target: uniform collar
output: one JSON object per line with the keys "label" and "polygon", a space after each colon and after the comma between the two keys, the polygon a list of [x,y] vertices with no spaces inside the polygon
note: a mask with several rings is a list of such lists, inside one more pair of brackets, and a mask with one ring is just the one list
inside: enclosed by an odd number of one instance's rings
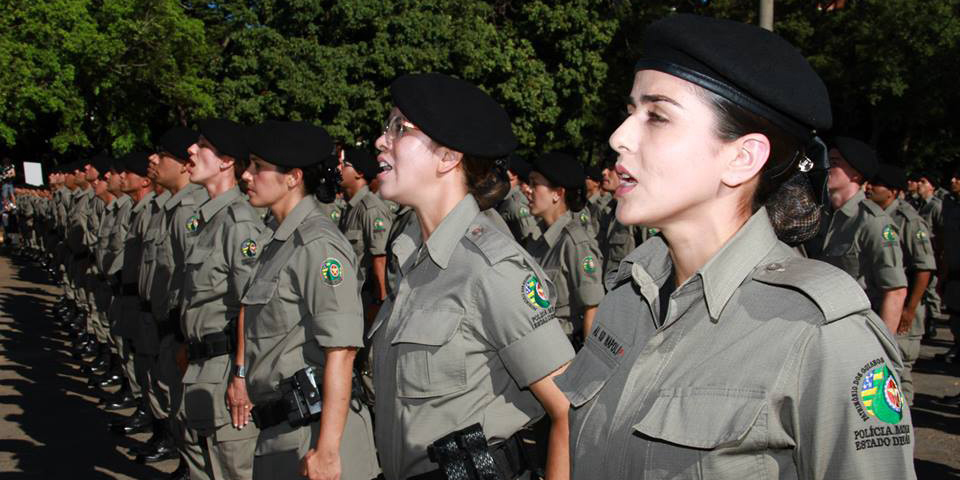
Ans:
{"label": "uniform collar", "polygon": [[313,195],[306,195],[294,208],[287,216],[274,232],[273,239],[284,241],[288,240],[295,230],[300,226],[310,213],[320,209],[320,201]]}
{"label": "uniform collar", "polygon": [[145,195],[133,206],[132,211],[137,212],[141,210],[146,207],[149,202],[153,200],[156,195],[152,190]]}
{"label": "uniform collar", "polygon": [[241,193],[238,186],[234,186],[221,194],[206,201],[199,209],[201,217],[204,222],[208,222],[221,210],[241,196]]}
{"label": "uniform collar", "polygon": [[118,211],[120,209],[132,201],[131,196],[123,194],[116,198],[115,202],[115,206]]}
{"label": "uniform collar", "polygon": [[164,190],[160,195],[156,195],[153,199],[154,203],[160,208],[162,209],[169,200],[172,195],[169,190]]}
{"label": "uniform collar", "polygon": [[480,211],[478,204],[471,194],[467,194],[446,216],[426,241],[426,249],[434,263],[442,269],[446,269],[453,252],[469,226],[473,223]]}
{"label": "uniform collar", "polygon": [[839,210],[841,212],[848,217],[852,217],[856,216],[859,210],[859,204],[866,200],[863,190],[858,190],[855,194],[843,204]]}
{"label": "uniform collar", "polygon": [[551,225],[546,230],[542,235],[542,237],[546,242],[548,246],[552,248],[558,241],[565,227],[569,224],[572,219],[572,214],[568,211],[563,214]]}
{"label": "uniform collar", "polygon": [[884,209],[885,213],[886,213],[891,216],[897,211],[900,206],[900,200],[896,198],[895,198],[888,207]]}
{"label": "uniform collar", "polygon": [[359,204],[362,199],[367,195],[370,194],[369,188],[368,186],[364,186],[355,194],[349,199],[349,203],[350,207],[354,207]]}
{"label": "uniform collar", "polygon": [[[735,291],[778,243],[778,239],[774,231],[765,208],[760,208],[744,225],[713,257],[677,290],[681,290],[697,276],[701,279],[709,315],[714,321],[718,320],[725,306]],[[651,303],[656,300],[661,285],[668,278],[673,266],[664,237],[658,236],[650,239],[625,258],[623,263],[631,268],[621,268],[617,277],[617,283],[630,276],[647,301]]]}
{"label": "uniform collar", "polygon": [[165,210],[169,211],[172,210],[184,202],[185,199],[198,189],[203,188],[202,186],[195,184],[189,183],[181,189],[175,194],[170,197],[164,205]]}

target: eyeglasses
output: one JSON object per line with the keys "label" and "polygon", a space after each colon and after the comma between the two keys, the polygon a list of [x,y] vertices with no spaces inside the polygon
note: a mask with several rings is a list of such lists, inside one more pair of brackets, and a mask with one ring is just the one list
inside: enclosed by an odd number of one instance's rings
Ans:
{"label": "eyeglasses", "polygon": [[417,127],[400,116],[395,116],[390,118],[384,126],[382,134],[385,138],[387,144],[390,145],[401,137],[406,133],[411,130],[417,129]]}

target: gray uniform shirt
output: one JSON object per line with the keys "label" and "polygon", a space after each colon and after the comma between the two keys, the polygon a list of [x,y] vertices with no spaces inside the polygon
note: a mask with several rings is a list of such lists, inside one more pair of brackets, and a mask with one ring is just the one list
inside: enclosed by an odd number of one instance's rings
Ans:
{"label": "gray uniform shirt", "polygon": [[109,253],[104,260],[105,275],[113,275],[119,272],[123,266],[125,253],[125,243],[131,224],[131,213],[133,205],[132,199],[128,195],[124,194],[114,202],[113,225],[109,233],[105,247]]}
{"label": "gray uniform shirt", "polygon": [[199,206],[209,198],[207,191],[200,185],[188,184],[171,197],[163,206],[163,233],[156,241],[157,260],[151,294],[154,317],[160,321],[167,320],[170,311],[181,307],[181,291],[184,279],[186,253],[195,240],[200,221],[198,211]]}
{"label": "gray uniform shirt", "polygon": [[710,260],[663,302],[658,298],[673,269],[666,243],[659,237],[644,243],[625,259],[614,288],[601,304],[593,328],[577,358],[556,381],[572,404],[570,432],[573,479],[651,479],[674,478],[747,479],[913,479],[913,434],[910,413],[894,375],[901,365],[898,347],[879,318],[873,313],[861,288],[844,273],[824,263],[803,259],[777,239],[763,208]]}
{"label": "gray uniform shirt", "polygon": [[393,219],[393,215],[381,198],[369,191],[369,187],[364,187],[349,199],[347,210],[341,216],[340,229],[351,244],[360,266],[357,277],[362,286],[366,280],[366,275],[372,265],[372,256],[386,255],[387,247],[387,239]]}
{"label": "gray uniform shirt", "polygon": [[605,286],[614,279],[621,261],[637,247],[638,228],[643,228],[632,225],[625,225],[619,222],[616,217],[617,200],[611,200],[603,206],[599,213],[599,231],[597,236],[599,251],[603,259],[602,276]]}
{"label": "gray uniform shirt", "polygon": [[865,291],[875,311],[879,311],[884,291],[907,286],[899,240],[899,234],[891,218],[875,203],[867,201],[863,192],[859,191],[833,214],[826,232],[825,240],[820,260],[825,261],[845,271],[856,280]]}
{"label": "gray uniform shirt", "polygon": [[144,217],[140,224],[143,229],[137,231],[142,232],[142,250],[141,254],[142,264],[139,270],[138,281],[138,289],[142,298],[149,301],[151,297],[152,286],[156,271],[157,261],[157,239],[162,236],[164,231],[163,220],[163,207],[167,200],[172,196],[170,192],[165,190],[159,195],[154,195],[146,207],[147,211],[143,213]]}
{"label": "gray uniform shirt", "polygon": [[540,237],[541,233],[535,217],[530,213],[529,206],[529,201],[525,195],[521,192],[519,186],[513,186],[500,204],[497,209],[501,216],[507,224],[515,240],[522,245],[529,241],[537,240]]}
{"label": "gray uniform shirt", "polygon": [[[321,208],[320,202],[313,196],[307,196],[293,209],[279,226],[271,223],[257,243],[262,245],[255,271],[242,299],[245,310],[245,352],[248,392],[253,403],[260,405],[280,398],[279,382],[308,366],[317,367],[322,373],[325,362],[324,347],[363,347],[363,322],[356,271],[357,264],[352,248]],[[260,455],[298,449],[309,428],[292,429],[287,423],[261,430],[256,453]],[[345,436],[356,433],[344,432]]]}
{"label": "gray uniform shirt", "polygon": [[602,261],[596,241],[580,222],[576,221],[570,212],[566,212],[546,229],[540,239],[527,247],[531,254],[546,272],[556,289],[552,301],[556,308],[556,316],[565,319],[575,319],[582,315],[585,308],[599,304],[604,294],[602,274]]}
{"label": "gray uniform shirt", "polygon": [[425,243],[422,239],[418,222],[412,222],[396,242],[411,245],[409,257],[402,260],[396,297],[385,302],[372,327],[375,390],[377,394],[375,436],[384,474],[388,480],[402,479],[439,468],[427,456],[427,446],[449,433],[480,422],[490,444],[503,441],[543,414],[542,406],[526,387],[564,365],[573,355],[573,350],[553,315],[545,273],[525,251],[489,216],[480,211],[474,198],[468,194],[443,220]]}
{"label": "gray uniform shirt", "polygon": [[[898,230],[903,256],[903,261],[908,277],[908,284],[912,283],[914,273],[922,271],[936,271],[936,262],[928,228],[926,223],[909,203],[895,199],[892,204],[885,209],[886,213],[893,219]],[[908,334],[911,337],[922,337],[924,330],[923,321],[914,321]],[[923,308],[921,303],[917,308]]]}
{"label": "gray uniform shirt", "polygon": [[[184,286],[182,290],[183,306],[182,329],[188,342],[199,341],[206,335],[225,331],[230,321],[238,317],[242,292],[254,268],[259,248],[258,239],[263,229],[260,219],[236,186],[202,204],[199,209],[200,223],[185,261]],[[227,387],[234,356],[227,354],[203,360],[191,361],[184,375],[184,412],[190,427],[207,431],[229,424],[231,417],[225,401]]]}

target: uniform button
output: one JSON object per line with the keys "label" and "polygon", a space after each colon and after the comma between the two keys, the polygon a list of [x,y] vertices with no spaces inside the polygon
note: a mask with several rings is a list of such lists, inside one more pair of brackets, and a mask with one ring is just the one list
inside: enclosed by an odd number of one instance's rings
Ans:
{"label": "uniform button", "polygon": [[767,271],[768,271],[775,272],[773,271],[781,272],[785,270],[782,264],[778,263],[770,263],[765,267]]}

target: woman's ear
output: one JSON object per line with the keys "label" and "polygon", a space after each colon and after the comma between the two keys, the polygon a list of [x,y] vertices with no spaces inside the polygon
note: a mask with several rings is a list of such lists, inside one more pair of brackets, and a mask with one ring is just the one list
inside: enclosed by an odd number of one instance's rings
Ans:
{"label": "woman's ear", "polygon": [[293,189],[303,182],[303,171],[299,168],[294,168],[287,172],[286,185],[289,190]]}
{"label": "woman's ear", "polygon": [[438,164],[438,173],[443,174],[453,170],[459,166],[463,158],[463,153],[445,147],[441,147],[437,150],[437,154],[440,156],[440,160]]}
{"label": "woman's ear", "polygon": [[722,183],[728,187],[736,187],[749,181],[761,171],[768,160],[771,150],[769,139],[764,135],[756,133],[750,133],[722,147],[721,154],[724,159],[725,163],[721,179]]}
{"label": "woman's ear", "polygon": [[220,157],[220,171],[224,171],[230,168],[235,165],[237,165],[236,160],[231,156],[225,155]]}

